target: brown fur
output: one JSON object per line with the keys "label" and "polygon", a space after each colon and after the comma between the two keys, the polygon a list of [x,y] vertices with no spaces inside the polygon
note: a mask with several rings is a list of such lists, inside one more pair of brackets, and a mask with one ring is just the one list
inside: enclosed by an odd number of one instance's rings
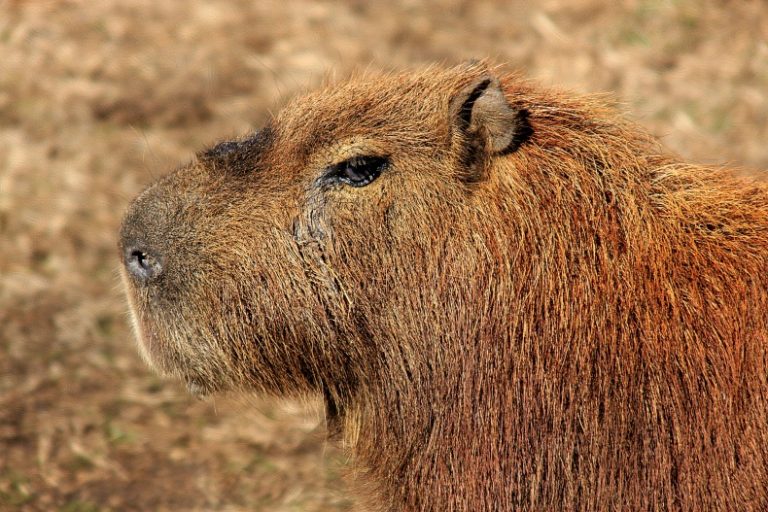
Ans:
{"label": "brown fur", "polygon": [[[319,393],[326,399],[329,429],[352,453],[358,479],[375,509],[416,511],[539,510],[767,510],[768,499],[768,189],[729,170],[683,163],[597,98],[576,97],[536,86],[480,65],[353,79],[292,102],[268,127],[253,136],[220,145],[150,187],[132,205],[122,230],[123,245],[138,240],[161,254],[164,274],[144,286],[125,278],[143,352],[158,369],[185,379],[197,393],[233,388],[283,395]],[[318,181],[326,168],[353,155],[387,155],[392,163],[372,184],[360,188]],[[471,93],[483,99],[467,105]]]}

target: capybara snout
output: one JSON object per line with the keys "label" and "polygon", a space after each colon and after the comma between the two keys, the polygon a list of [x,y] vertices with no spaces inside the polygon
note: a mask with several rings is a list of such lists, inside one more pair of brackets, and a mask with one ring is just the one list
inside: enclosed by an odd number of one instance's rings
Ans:
{"label": "capybara snout", "polygon": [[371,509],[393,511],[566,510],[767,510],[768,500],[768,189],[730,169],[686,164],[600,99],[549,90],[478,63],[447,69],[436,67],[413,73],[358,76],[294,100],[263,128],[245,137],[220,143],[149,187],[128,209],[121,234],[123,276],[139,346],[150,364],[185,381],[196,395],[227,389],[254,390],[279,395],[315,395],[324,399],[329,433],[351,451],[362,496],[370,497]]}
{"label": "capybara snout", "polygon": [[125,217],[120,238],[120,246],[125,268],[132,281],[140,286],[160,278],[164,268],[166,259],[170,251],[167,242],[169,238],[169,229],[167,225],[167,214],[155,200],[154,204],[149,196],[139,201],[135,201],[131,209],[131,213]]}

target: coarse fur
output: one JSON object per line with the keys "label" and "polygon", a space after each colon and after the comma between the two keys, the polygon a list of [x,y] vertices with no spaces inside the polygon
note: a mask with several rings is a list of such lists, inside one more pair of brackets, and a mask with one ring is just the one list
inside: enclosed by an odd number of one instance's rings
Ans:
{"label": "coarse fur", "polygon": [[[261,132],[220,144],[154,184],[133,203],[123,224],[121,247],[149,247],[162,264],[162,275],[141,284],[123,272],[140,345],[146,358],[161,371],[184,379],[196,394],[239,388],[277,395],[321,394],[325,398],[329,433],[352,453],[355,477],[371,509],[391,511],[568,510],[768,510],[768,188],[731,170],[684,163],[599,99],[549,90],[479,62],[451,68],[433,67],[420,72],[356,77],[293,101]],[[327,178],[328,168],[353,156],[385,156],[390,162],[373,183],[356,188]]]}

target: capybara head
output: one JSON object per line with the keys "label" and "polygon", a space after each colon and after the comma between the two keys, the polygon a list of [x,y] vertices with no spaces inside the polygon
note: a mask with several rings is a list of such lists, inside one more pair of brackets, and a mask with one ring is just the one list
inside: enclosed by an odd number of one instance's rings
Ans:
{"label": "capybara head", "polygon": [[149,187],[129,208],[121,233],[124,277],[141,351],[152,365],[187,382],[193,393],[204,394],[223,389],[250,389],[277,395],[315,394],[325,399],[329,432],[348,444],[377,507],[389,510],[766,510],[768,501],[768,257],[768,190],[727,169],[685,164],[600,100],[549,91],[479,63],[412,73],[359,76],[295,100],[261,130],[241,139],[220,143]]}
{"label": "capybara head", "polygon": [[197,156],[197,160],[154,183],[131,205],[120,234],[129,297],[142,352],[160,370],[183,377],[198,393],[229,387],[252,387],[274,393],[319,390],[331,399],[379,376],[381,343],[424,342],[426,324],[438,321],[430,311],[439,308],[457,309],[468,300],[460,283],[472,275],[473,260],[481,256],[465,245],[483,216],[472,190],[484,180],[493,160],[515,152],[531,134],[526,110],[504,95],[498,79],[483,65],[470,64],[454,69],[353,80],[296,100],[262,130],[239,140],[223,142]]}

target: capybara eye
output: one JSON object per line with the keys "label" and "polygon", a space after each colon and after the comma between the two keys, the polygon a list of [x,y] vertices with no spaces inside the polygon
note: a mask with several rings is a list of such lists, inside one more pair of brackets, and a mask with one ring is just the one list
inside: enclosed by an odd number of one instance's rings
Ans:
{"label": "capybara eye", "polygon": [[330,180],[337,180],[355,187],[361,187],[369,184],[374,181],[389,164],[389,159],[385,157],[375,156],[357,156],[331,166],[327,175]]}

